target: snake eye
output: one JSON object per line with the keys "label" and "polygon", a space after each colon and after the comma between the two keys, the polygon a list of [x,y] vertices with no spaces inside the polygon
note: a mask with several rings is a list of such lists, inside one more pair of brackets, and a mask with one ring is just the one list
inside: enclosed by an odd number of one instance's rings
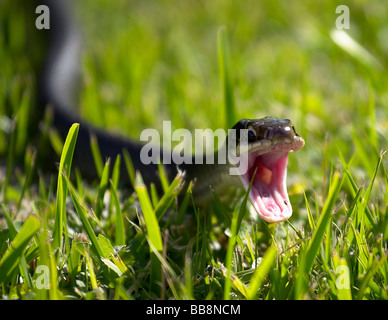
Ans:
{"label": "snake eye", "polygon": [[249,126],[248,129],[248,141],[255,141],[256,139],[256,130],[251,126]]}

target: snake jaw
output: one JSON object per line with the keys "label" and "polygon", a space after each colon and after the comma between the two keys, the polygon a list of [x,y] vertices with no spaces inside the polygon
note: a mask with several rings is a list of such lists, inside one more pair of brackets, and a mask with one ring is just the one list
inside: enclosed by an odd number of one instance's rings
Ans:
{"label": "snake jaw", "polygon": [[271,223],[280,222],[290,218],[292,214],[292,207],[288,197],[286,181],[287,172],[288,152],[274,152],[253,157],[249,161],[249,169],[246,174],[241,176],[245,189],[247,190],[251,181],[253,182],[249,193],[249,198],[260,217],[264,220]]}
{"label": "snake jaw", "polygon": [[249,194],[249,198],[259,216],[264,220],[271,223],[281,222],[290,218],[292,214],[292,208],[287,191],[287,165],[289,152],[298,150],[304,146],[304,141],[300,136],[296,135],[291,139],[284,138],[270,144],[261,142],[257,142],[251,147],[248,158],[248,169],[246,173],[239,175],[245,189],[247,191],[252,180],[252,185]]}

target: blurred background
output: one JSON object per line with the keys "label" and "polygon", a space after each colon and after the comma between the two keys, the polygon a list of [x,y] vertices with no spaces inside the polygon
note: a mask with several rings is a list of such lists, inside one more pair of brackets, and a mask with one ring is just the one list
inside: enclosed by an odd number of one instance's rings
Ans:
{"label": "blurred background", "polygon": [[[218,59],[217,36],[220,26],[226,27],[233,79],[236,114],[237,118],[257,118],[269,115],[293,120],[296,130],[306,139],[306,147],[290,158],[291,193],[308,188],[324,188],[325,178],[331,166],[337,166],[342,157],[347,161],[354,155],[353,165],[355,173],[362,179],[373,173],[381,148],[386,150],[388,92],[386,73],[388,58],[388,7],[386,1],[252,1],[211,0],[163,1],[85,0],[74,3],[74,12],[83,34],[82,83],[80,87],[79,108],[81,115],[89,121],[138,140],[141,130],[150,127],[162,130],[162,120],[171,120],[173,129],[218,128],[226,126]],[[33,115],[40,68],[47,48],[44,33],[31,28],[36,17],[34,1],[18,0],[0,0],[0,153],[5,160],[9,149],[9,136],[12,129],[12,120],[21,109]],[[344,30],[350,38],[335,39],[332,35],[339,14],[335,12],[338,5],[347,5],[350,12],[350,30]],[[28,145],[28,137],[20,138],[15,151],[23,154],[23,146]]]}

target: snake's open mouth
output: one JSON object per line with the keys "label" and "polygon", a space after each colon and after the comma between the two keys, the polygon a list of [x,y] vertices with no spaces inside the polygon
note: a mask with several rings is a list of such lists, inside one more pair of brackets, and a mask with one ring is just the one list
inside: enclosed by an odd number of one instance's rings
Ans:
{"label": "snake's open mouth", "polygon": [[255,150],[249,152],[248,165],[248,170],[245,174],[241,175],[241,179],[246,190],[247,190],[251,181],[253,182],[249,193],[249,197],[255,209],[261,218],[270,223],[283,221],[291,217],[292,213],[292,208],[287,191],[287,187],[286,183],[288,155],[290,151],[295,151],[303,147],[304,143],[303,139],[296,135],[293,140],[282,141],[278,143],[271,143],[270,146],[263,147],[263,143],[259,143]]}

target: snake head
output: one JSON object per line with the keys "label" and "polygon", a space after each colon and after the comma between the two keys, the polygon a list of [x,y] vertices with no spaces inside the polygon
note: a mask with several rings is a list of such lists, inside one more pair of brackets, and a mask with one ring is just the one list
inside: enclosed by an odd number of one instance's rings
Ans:
{"label": "snake head", "polygon": [[239,121],[232,129],[236,129],[236,141],[238,146],[242,142],[241,129],[245,129],[247,134],[248,146],[246,155],[248,159],[248,170],[241,173],[240,179],[244,187],[247,191],[252,180],[252,185],[248,195],[258,215],[267,222],[279,222],[288,219],[292,214],[292,207],[289,200],[286,182],[288,155],[290,151],[296,151],[304,146],[304,139],[297,134],[291,121],[287,119],[279,119],[272,117],[266,117],[261,119],[244,119]]}

